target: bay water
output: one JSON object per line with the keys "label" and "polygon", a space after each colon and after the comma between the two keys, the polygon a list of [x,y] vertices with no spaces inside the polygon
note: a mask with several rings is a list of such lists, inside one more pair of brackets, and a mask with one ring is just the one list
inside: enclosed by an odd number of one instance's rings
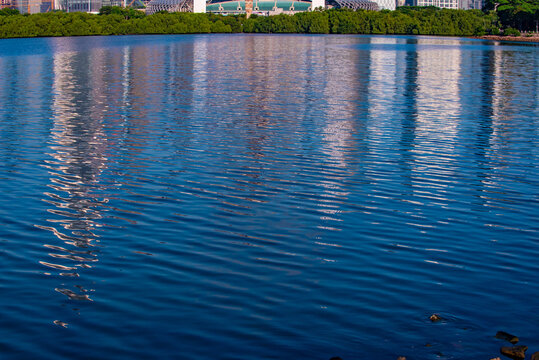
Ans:
{"label": "bay water", "polygon": [[[539,351],[539,197],[539,45],[454,38],[392,36],[270,35],[186,35],[53,38],[0,40],[0,359],[315,359],[395,359],[401,354],[410,359],[487,359],[498,356],[504,342],[493,337],[499,329],[516,334],[531,352]],[[428,317],[437,312],[443,320],[433,323]]]}

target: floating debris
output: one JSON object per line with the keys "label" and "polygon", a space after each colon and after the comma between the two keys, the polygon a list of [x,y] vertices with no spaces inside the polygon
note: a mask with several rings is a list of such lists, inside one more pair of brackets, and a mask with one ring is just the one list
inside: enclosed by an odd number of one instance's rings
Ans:
{"label": "floating debris", "polygon": [[63,322],[59,320],[54,320],[53,324],[54,322],[54,324],[62,327],[67,328],[68,323]]}
{"label": "floating debris", "polygon": [[514,344],[518,343],[519,339],[519,338],[513,335],[503,331],[498,331],[495,336],[496,338],[500,339],[505,340],[513,344]]}
{"label": "floating debris", "polygon": [[55,290],[69,297],[69,299],[75,300],[88,301],[92,301],[94,300],[90,299],[88,295],[84,294],[78,294],[72,291],[72,290],[60,288],[55,288]]}
{"label": "floating debris", "polygon": [[153,256],[153,254],[148,252],[138,251],[132,251],[135,253],[144,255]]}
{"label": "floating debris", "polygon": [[502,347],[500,350],[501,353],[506,356],[516,360],[523,359],[525,358],[525,352],[528,348],[527,346],[521,345],[517,345],[519,346],[506,347]]}

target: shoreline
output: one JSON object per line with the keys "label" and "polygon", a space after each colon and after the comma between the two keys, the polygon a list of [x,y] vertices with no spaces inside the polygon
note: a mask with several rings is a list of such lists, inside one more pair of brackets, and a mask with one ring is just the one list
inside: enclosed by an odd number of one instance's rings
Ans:
{"label": "shoreline", "polygon": [[481,36],[472,36],[471,38],[477,39],[490,40],[501,41],[522,42],[535,42],[539,43],[539,36],[525,37],[527,36],[508,36],[488,35],[485,35]]}
{"label": "shoreline", "polygon": [[350,33],[311,33],[301,32],[279,33],[267,33],[245,32],[190,32],[188,33],[147,33],[103,34],[73,35],[60,35],[56,36],[52,35],[36,36],[4,37],[0,36],[0,40],[26,39],[43,38],[55,38],[78,37],[105,37],[128,36],[152,36],[175,35],[209,35],[213,34],[220,35],[249,34],[254,35],[341,35],[348,36],[352,35],[371,36],[421,36],[428,37],[474,39],[495,41],[518,42],[522,42],[539,43],[539,35],[530,37],[520,36],[507,36],[489,35],[477,36],[455,35],[447,35],[411,34],[396,34]]}

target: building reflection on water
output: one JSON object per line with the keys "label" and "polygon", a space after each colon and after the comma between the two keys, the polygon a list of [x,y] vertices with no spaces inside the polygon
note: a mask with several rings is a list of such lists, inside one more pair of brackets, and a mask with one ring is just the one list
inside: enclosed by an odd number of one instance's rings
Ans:
{"label": "building reflection on water", "polygon": [[[47,223],[35,226],[53,233],[55,241],[49,240],[44,246],[50,249],[49,258],[39,262],[50,269],[47,274],[55,273],[65,278],[55,290],[74,300],[91,300],[91,282],[83,280],[83,275],[99,261],[100,241],[107,227],[106,218],[124,219],[119,216],[109,214],[112,208],[122,214],[121,208],[109,206],[111,193],[124,181],[120,178],[116,180],[104,179],[104,171],[118,176],[118,161],[135,162],[134,158],[144,149],[144,138],[137,135],[144,131],[146,110],[141,102],[132,100],[147,97],[147,79],[144,75],[144,67],[148,65],[147,53],[125,47],[120,52],[112,52],[96,46],[87,52],[71,51],[59,51],[54,54],[52,69],[54,78],[52,85],[52,127],[50,131],[49,157],[43,165],[50,175],[49,191],[45,192],[43,200],[51,206],[48,210]],[[73,39],[62,39],[62,47],[67,48],[65,43]],[[138,169],[127,167],[133,174]],[[133,77],[134,72],[143,72]],[[78,277],[82,280],[67,280]],[[127,149],[128,154],[121,153]]]}
{"label": "building reflection on water", "polygon": [[325,232],[341,231],[343,204],[347,201],[350,194],[348,183],[358,172],[358,159],[362,156],[361,152],[366,150],[362,143],[365,139],[366,108],[361,105],[368,102],[368,89],[371,60],[369,52],[351,52],[344,49],[333,49],[329,48],[324,51],[321,59],[317,59],[327,71],[323,73],[321,81],[314,79],[309,82],[321,85],[320,98],[321,112],[315,121],[319,121],[320,133],[320,150],[323,155],[319,160],[320,175],[318,180],[321,191],[317,199],[317,210],[320,214],[318,228],[316,235],[316,244],[323,246],[341,246],[340,242],[330,239]]}
{"label": "building reflection on water", "polygon": [[[418,51],[417,62],[418,71],[417,75],[416,111],[415,131],[416,135],[414,145],[410,150],[412,155],[411,170],[411,183],[415,200],[421,203],[430,203],[434,199],[441,204],[447,201],[446,189],[456,176],[458,157],[455,151],[460,115],[459,89],[458,85],[461,80],[461,50],[457,47],[458,40],[449,40],[442,42],[431,39],[429,45],[422,51]],[[424,176],[429,176],[429,184],[425,186]],[[423,213],[417,216],[425,216]]]}
{"label": "building reflection on water", "polygon": [[[103,218],[102,210],[108,199],[99,197],[100,183],[100,176],[107,166],[106,144],[108,140],[104,131],[102,122],[103,110],[106,104],[99,102],[98,94],[103,93],[99,64],[95,62],[104,54],[92,54],[88,57],[74,52],[56,53],[53,64],[54,77],[53,92],[54,125],[51,131],[51,160],[47,160],[45,166],[49,170],[51,191],[45,193],[45,201],[52,205],[48,212],[56,216],[47,219],[49,225],[37,225],[41,228],[50,231],[64,243],[53,243],[45,244],[52,252],[48,254],[52,259],[40,263],[58,271],[61,276],[79,277],[82,268],[90,268],[98,259],[98,251],[96,247]],[[87,289],[77,284],[77,290],[60,287],[55,289],[73,300],[90,300]]]}
{"label": "building reflection on water", "polygon": [[[448,203],[446,192],[457,172],[459,154],[467,150],[458,148],[459,139],[473,133],[481,164],[486,164],[475,177],[485,179],[491,169],[491,157],[503,148],[514,134],[505,115],[517,95],[514,85],[504,80],[504,74],[512,67],[510,51],[490,51],[469,57],[459,46],[461,40],[387,37],[359,38],[363,46],[360,50],[327,46],[321,50],[318,38],[290,38],[298,50],[294,58],[276,37],[248,37],[234,44],[199,37],[191,41],[152,46],[92,47],[79,52],[74,44],[55,51],[52,66],[52,128],[50,132],[50,157],[44,165],[50,175],[49,190],[43,196],[49,205],[47,223],[35,225],[54,234],[45,244],[51,253],[40,263],[63,277],[56,290],[74,300],[91,300],[91,284],[83,279],[99,261],[111,221],[123,221],[123,226],[136,225],[135,210],[123,210],[124,200],[148,183],[161,189],[159,194],[135,193],[140,198],[195,196],[220,203],[214,215],[233,223],[240,216],[253,216],[255,204],[266,204],[283,192],[311,204],[318,214],[316,234],[319,240],[324,232],[339,230],[343,219],[342,214],[354,191],[366,194],[365,203],[353,205],[362,210],[376,210],[376,196],[408,201],[413,197],[418,208],[423,201],[436,201],[441,207]],[[220,172],[210,180],[192,176],[187,180],[179,178],[179,174],[197,169],[195,152],[203,152]],[[170,167],[170,174],[152,178],[144,172],[155,163]],[[481,72],[481,81],[470,85],[466,80],[471,70]],[[481,89],[481,99],[468,100],[465,96],[477,87]],[[470,121],[478,112],[489,114],[481,124]],[[395,193],[390,185],[396,181],[405,186]],[[145,202],[136,200],[138,212],[144,212]],[[211,186],[217,179],[226,184],[216,190]],[[390,175],[398,172],[401,178],[395,180]],[[290,156],[289,149],[296,149],[295,158]],[[231,57],[221,56],[229,50]],[[425,185],[425,174],[431,175]]]}

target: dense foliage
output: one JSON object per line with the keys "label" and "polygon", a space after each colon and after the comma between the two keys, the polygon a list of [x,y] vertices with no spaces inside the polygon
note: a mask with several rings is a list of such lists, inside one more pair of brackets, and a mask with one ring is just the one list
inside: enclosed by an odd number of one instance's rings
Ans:
{"label": "dense foliage", "polygon": [[83,13],[71,13],[57,12],[27,15],[21,15],[12,11],[0,13],[0,37],[72,36],[91,35],[138,34],[224,33],[233,32],[261,33],[388,34],[453,35],[457,36],[478,35],[492,32],[496,22],[493,16],[477,10],[455,10],[431,8],[400,8],[396,11],[332,10],[298,13],[294,15],[262,16],[246,19],[244,15],[232,16],[224,16],[212,14],[176,13],[159,13],[147,16],[138,10],[113,7],[104,7],[98,15]]}
{"label": "dense foliage", "polygon": [[503,27],[511,27],[522,30],[535,31],[539,28],[539,0],[486,0],[485,5],[485,10],[496,10],[496,13]]}

